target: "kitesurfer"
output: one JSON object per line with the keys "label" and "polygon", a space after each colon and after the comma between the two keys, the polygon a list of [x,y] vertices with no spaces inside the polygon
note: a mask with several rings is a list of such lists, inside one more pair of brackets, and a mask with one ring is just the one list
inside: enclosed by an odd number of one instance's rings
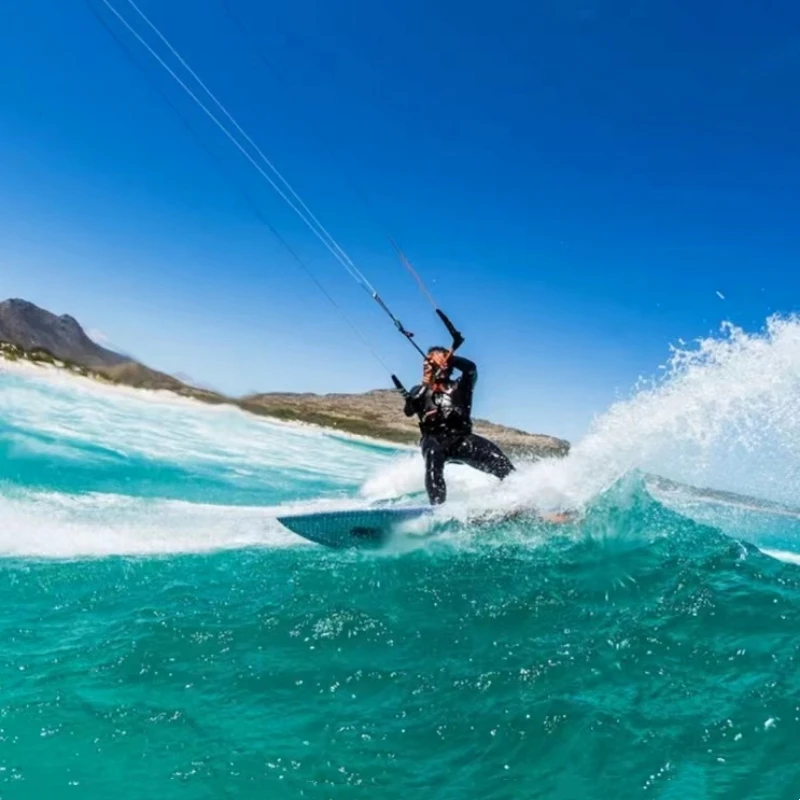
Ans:
{"label": "kitesurfer", "polygon": [[[425,486],[432,506],[445,502],[447,490],[443,475],[446,462],[458,462],[503,479],[515,470],[513,464],[496,444],[473,433],[471,415],[474,386],[477,380],[477,367],[474,362],[453,353],[460,342],[456,342],[454,348],[433,347],[428,350],[424,363],[422,383],[406,393],[404,413],[408,417],[418,415],[421,435],[421,447],[425,462]],[[458,378],[452,379],[453,369],[462,373]]]}

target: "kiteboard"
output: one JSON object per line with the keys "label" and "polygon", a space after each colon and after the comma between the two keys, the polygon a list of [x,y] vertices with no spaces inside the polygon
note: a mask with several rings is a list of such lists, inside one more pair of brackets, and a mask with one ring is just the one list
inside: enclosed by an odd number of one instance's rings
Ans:
{"label": "kiteboard", "polygon": [[282,516],[277,518],[279,522],[291,531],[313,542],[333,548],[359,548],[379,547],[385,544],[391,536],[402,528],[404,524],[429,514],[433,511],[433,506],[411,506],[403,507],[370,508],[324,511]]}
{"label": "kiteboard", "polygon": [[[277,518],[280,523],[296,534],[318,544],[333,548],[376,548],[385,545],[392,536],[403,531],[405,524],[432,514],[435,508],[431,506],[408,506],[322,511],[282,516]],[[487,522],[510,521],[526,517],[552,524],[563,524],[575,521],[576,515],[569,512],[564,513],[544,514],[534,511],[518,511],[501,516],[491,515]],[[478,517],[475,522],[482,521]]]}

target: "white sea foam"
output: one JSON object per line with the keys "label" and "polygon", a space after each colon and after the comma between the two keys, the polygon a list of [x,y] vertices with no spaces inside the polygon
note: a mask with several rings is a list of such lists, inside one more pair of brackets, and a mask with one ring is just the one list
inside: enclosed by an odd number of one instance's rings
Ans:
{"label": "white sea foam", "polygon": [[292,540],[276,521],[259,509],[217,507],[172,501],[154,501],[110,495],[89,495],[78,497],[61,494],[41,494],[32,492],[16,497],[0,496],[0,515],[4,521],[0,533],[0,556],[68,557],[99,556],[115,554],[133,555],[193,552],[230,547],[289,544]]}
{"label": "white sea foam", "polygon": [[691,348],[674,349],[659,381],[639,386],[630,399],[615,404],[596,420],[590,432],[563,462],[535,465],[527,471],[533,491],[574,503],[584,502],[624,474],[634,469],[661,475],[692,485],[745,493],[774,501],[797,502],[800,479],[800,320],[795,317],[784,318],[772,317],[762,332],[750,334],[730,325],[723,326],[720,336],[703,339]]}
{"label": "white sea foam", "polygon": [[217,505],[99,493],[75,495],[65,493],[7,489],[0,497],[0,557],[19,556],[57,558],[92,557],[114,555],[147,555],[189,553],[249,547],[283,547],[308,545],[306,541],[292,534],[277,521],[278,515],[352,507],[352,500],[341,498],[282,504],[274,507],[257,507]]}

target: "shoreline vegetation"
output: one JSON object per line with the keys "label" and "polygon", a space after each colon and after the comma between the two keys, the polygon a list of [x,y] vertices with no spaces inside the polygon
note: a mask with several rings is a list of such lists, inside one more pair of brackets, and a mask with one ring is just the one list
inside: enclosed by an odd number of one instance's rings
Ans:
{"label": "shoreline vegetation", "polygon": [[[133,360],[107,365],[90,367],[68,358],[60,357],[43,347],[24,348],[12,342],[0,340],[0,356],[8,362],[26,362],[35,366],[51,367],[107,385],[155,391],[165,391],[212,405],[230,405],[252,414],[281,421],[310,424],[336,432],[405,445],[418,444],[419,433],[416,423],[403,415],[401,398],[394,389],[379,389],[359,394],[259,393],[236,398],[188,384],[170,375],[150,368]],[[568,454],[570,445],[567,441],[550,436],[534,434],[482,420],[475,420],[475,432],[491,438],[511,453],[536,457],[559,457]]]}

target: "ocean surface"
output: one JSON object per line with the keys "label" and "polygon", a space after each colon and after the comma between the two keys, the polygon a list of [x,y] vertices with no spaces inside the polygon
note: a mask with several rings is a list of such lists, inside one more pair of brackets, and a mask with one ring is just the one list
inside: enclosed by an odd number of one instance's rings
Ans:
{"label": "ocean surface", "polygon": [[[271,798],[435,798],[441,800],[692,798],[800,799],[800,520],[800,322],[787,318],[750,337],[732,328],[671,357],[659,382],[641,386],[597,418],[589,434],[561,461],[526,463],[504,485],[460,467],[447,468],[452,500],[433,537],[404,536],[380,552],[331,551],[296,538],[275,520],[277,513],[387,501],[419,503],[423,477],[418,454],[261,419],[172,397],[104,387],[44,368],[0,365],[0,798]],[[580,509],[580,522],[564,526],[501,521],[505,511],[533,506]]]}

